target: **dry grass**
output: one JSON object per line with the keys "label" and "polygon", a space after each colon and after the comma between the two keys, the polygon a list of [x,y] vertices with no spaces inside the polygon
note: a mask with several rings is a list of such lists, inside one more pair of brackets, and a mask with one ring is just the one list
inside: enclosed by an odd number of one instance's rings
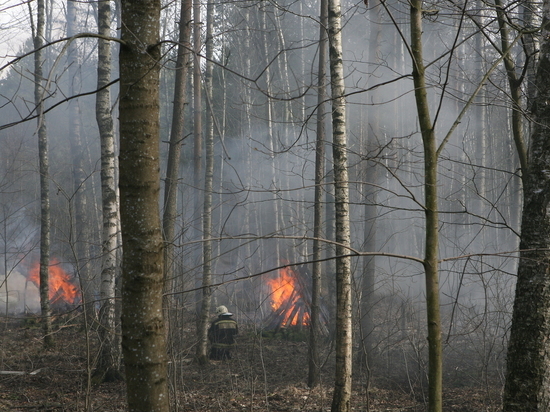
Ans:
{"label": "dry grass", "polygon": [[[192,342],[186,342],[184,337],[171,356],[170,369],[171,373],[170,384],[174,411],[325,411],[329,411],[331,402],[332,357],[327,345],[326,362],[322,375],[322,385],[312,390],[305,385],[307,378],[307,345],[303,342],[285,340],[278,337],[264,337],[243,325],[238,348],[232,361],[214,362],[202,367],[192,361]],[[0,374],[0,411],[87,411],[109,411],[126,411],[124,382],[107,383],[94,387],[88,385],[89,367],[96,352],[95,332],[88,334],[92,350],[88,354],[84,330],[79,318],[59,317],[55,323],[55,347],[47,350],[42,347],[40,326],[37,321],[19,319],[5,320],[0,325],[0,370],[21,372],[25,374]],[[420,389],[413,391],[399,385],[371,384],[368,392],[362,374],[357,372],[352,403],[355,411],[426,411],[425,400]],[[444,411],[463,412],[498,411],[498,393],[489,401],[486,389],[464,387],[446,390]]]}

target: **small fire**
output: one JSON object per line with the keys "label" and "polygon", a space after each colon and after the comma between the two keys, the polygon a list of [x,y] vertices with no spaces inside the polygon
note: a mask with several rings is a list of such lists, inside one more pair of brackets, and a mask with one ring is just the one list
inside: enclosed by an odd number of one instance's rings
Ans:
{"label": "small fire", "polygon": [[279,274],[276,278],[270,279],[267,282],[271,289],[271,306],[274,313],[276,313],[280,320],[280,326],[284,327],[286,326],[309,325],[310,317],[303,295],[302,287],[297,280],[297,274],[289,267],[284,267],[279,270]]}
{"label": "small fire", "polygon": [[[78,288],[72,283],[70,275],[61,268],[58,260],[53,259],[49,267],[49,297],[52,304],[61,300],[71,304],[75,302],[79,296]],[[29,271],[28,280],[34,283],[38,288],[40,284],[40,262],[35,262]]]}

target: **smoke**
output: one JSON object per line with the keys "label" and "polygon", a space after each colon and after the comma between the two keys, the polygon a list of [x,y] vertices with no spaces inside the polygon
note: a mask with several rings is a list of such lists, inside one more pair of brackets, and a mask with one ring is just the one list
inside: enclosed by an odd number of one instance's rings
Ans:
{"label": "smoke", "polygon": [[39,292],[37,286],[27,280],[27,278],[18,272],[12,272],[1,282],[2,286],[0,289],[0,314],[5,315],[18,315],[31,312],[32,313],[38,312],[40,308]]}

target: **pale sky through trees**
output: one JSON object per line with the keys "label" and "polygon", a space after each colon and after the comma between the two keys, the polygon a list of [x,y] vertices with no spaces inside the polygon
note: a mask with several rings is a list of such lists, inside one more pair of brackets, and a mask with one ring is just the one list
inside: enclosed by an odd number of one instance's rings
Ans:
{"label": "pale sky through trees", "polygon": [[[0,65],[4,65],[15,57],[19,55],[21,47],[29,37],[29,29],[30,27],[28,10],[21,6],[21,2],[16,0],[9,0],[0,3]],[[0,73],[0,76],[5,76],[5,73]]]}

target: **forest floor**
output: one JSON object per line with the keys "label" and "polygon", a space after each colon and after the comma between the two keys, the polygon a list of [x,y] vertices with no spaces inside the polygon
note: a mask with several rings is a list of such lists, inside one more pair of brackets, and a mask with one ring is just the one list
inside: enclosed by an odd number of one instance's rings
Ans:
{"label": "forest floor", "polygon": [[[192,361],[191,349],[186,356],[171,356],[177,360],[170,363],[170,387],[173,407],[171,411],[273,411],[330,411],[332,392],[332,369],[329,356],[323,372],[321,385],[312,390],[307,387],[307,346],[305,342],[287,340],[279,336],[262,338],[242,327],[238,343],[233,359],[223,362],[211,362],[203,367]],[[0,319],[0,411],[79,411],[126,411],[124,381],[119,381],[92,386],[88,377],[97,345],[91,333],[88,340],[78,319],[62,318],[55,323],[55,347],[45,350],[42,345],[40,324],[28,319]],[[427,410],[424,391],[397,384],[373,382],[368,390],[359,375],[355,380],[351,406],[354,411],[396,411],[418,412]],[[444,411],[462,412],[499,411],[499,388],[488,389],[473,385],[444,390]]]}

